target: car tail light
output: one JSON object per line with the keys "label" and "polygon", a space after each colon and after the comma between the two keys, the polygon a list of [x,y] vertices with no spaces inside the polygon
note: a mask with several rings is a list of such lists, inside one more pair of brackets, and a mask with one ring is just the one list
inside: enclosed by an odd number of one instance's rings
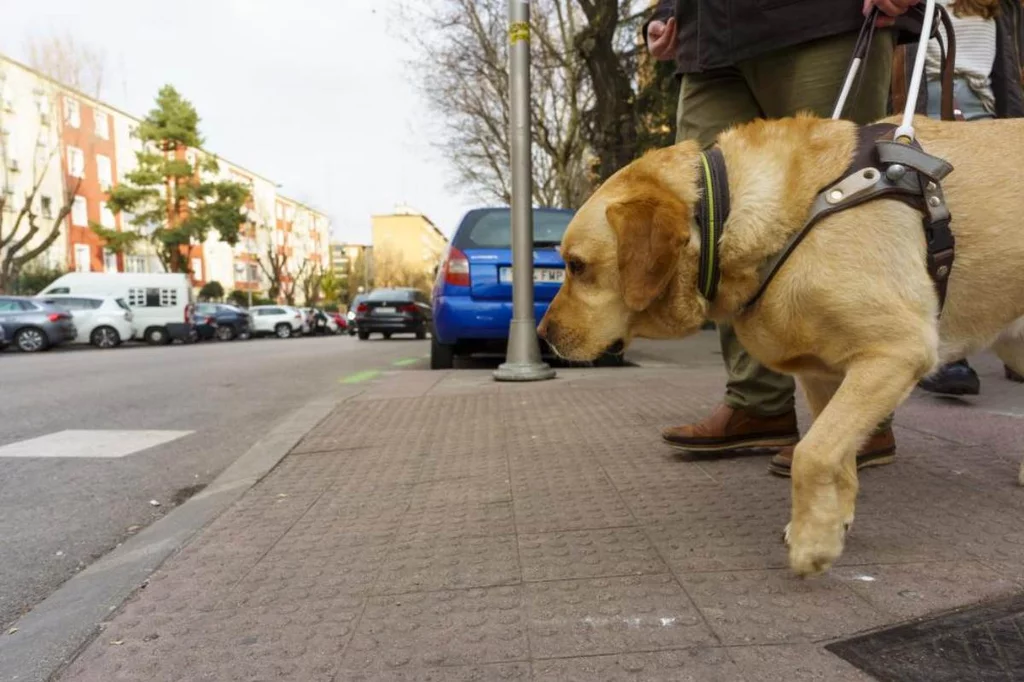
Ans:
{"label": "car tail light", "polygon": [[447,284],[455,286],[471,286],[469,261],[465,254],[460,250],[452,246],[449,250],[443,266],[444,280]]}
{"label": "car tail light", "polygon": [[58,313],[52,313],[48,315],[49,321],[54,323],[66,318],[66,315]]}
{"label": "car tail light", "polygon": [[369,308],[369,306],[365,303],[360,303],[357,307],[356,311],[359,313],[364,313],[368,312]]}
{"label": "car tail light", "polygon": [[399,312],[408,313],[415,313],[417,310],[417,306],[414,304],[404,304],[406,305],[399,306],[398,309]]}

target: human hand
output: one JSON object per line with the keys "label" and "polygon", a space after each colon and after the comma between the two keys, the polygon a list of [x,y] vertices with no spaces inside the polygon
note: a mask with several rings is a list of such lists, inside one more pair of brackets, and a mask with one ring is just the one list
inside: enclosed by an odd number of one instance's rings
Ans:
{"label": "human hand", "polygon": [[675,52],[677,31],[674,17],[665,22],[658,20],[651,21],[647,26],[648,49],[651,55],[659,61],[668,61],[674,58]]}
{"label": "human hand", "polygon": [[896,17],[903,15],[912,7],[918,4],[921,0],[864,0],[862,12],[864,16],[868,15],[872,7],[877,7],[885,16],[880,16],[876,21],[876,27],[888,27],[893,25]]}

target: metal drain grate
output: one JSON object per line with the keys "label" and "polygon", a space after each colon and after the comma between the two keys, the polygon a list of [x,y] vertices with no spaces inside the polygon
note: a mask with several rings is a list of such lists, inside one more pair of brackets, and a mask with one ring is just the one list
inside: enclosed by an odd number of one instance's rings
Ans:
{"label": "metal drain grate", "polygon": [[1024,681],[1024,594],[986,603],[830,644],[825,648],[882,682],[985,682]]}

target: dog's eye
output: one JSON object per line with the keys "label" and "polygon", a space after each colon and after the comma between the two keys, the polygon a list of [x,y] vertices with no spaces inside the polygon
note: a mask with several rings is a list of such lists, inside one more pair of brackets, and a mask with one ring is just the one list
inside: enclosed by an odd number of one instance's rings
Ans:
{"label": "dog's eye", "polygon": [[569,271],[573,276],[577,276],[581,275],[585,268],[583,261],[576,257],[572,257],[567,262],[567,266]]}

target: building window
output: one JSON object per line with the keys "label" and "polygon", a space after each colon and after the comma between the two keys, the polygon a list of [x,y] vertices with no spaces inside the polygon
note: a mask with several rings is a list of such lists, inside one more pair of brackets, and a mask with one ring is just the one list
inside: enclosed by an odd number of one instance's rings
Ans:
{"label": "building window", "polygon": [[82,150],[76,147],[68,146],[68,171],[71,176],[81,178],[85,178],[85,159]]}
{"label": "building window", "polygon": [[247,267],[248,273],[247,277],[247,281],[253,283],[257,283],[260,281],[259,272],[259,266],[253,263],[249,263]]}
{"label": "building window", "polygon": [[65,97],[64,101],[65,109],[65,120],[66,124],[73,128],[79,128],[81,125],[81,116],[80,105],[78,101],[69,97]]}
{"label": "building window", "polygon": [[103,248],[104,267],[106,272],[118,272],[117,254],[109,249]]}
{"label": "building window", "polygon": [[44,218],[52,218],[52,198],[44,195],[40,197],[41,213]]}
{"label": "building window", "polygon": [[71,211],[72,224],[76,226],[88,227],[88,222],[87,199],[79,194],[73,200]]}
{"label": "building window", "polygon": [[75,265],[75,270],[79,272],[89,272],[91,269],[91,251],[89,245],[79,244],[74,245]]}
{"label": "building window", "polygon": [[112,163],[109,157],[98,153],[96,156],[98,181],[102,189],[107,190],[113,185]]}
{"label": "building window", "polygon": [[203,266],[203,262],[201,258],[193,258],[191,266],[194,278],[201,281],[205,281],[204,279]]}
{"label": "building window", "polygon": [[100,222],[103,227],[113,229],[116,227],[115,217],[113,212],[109,208],[106,202],[100,202]]}
{"label": "building window", "polygon": [[104,112],[94,110],[95,132],[96,136],[102,139],[106,140],[110,139],[110,135],[109,116]]}
{"label": "building window", "polygon": [[125,271],[132,273],[142,273],[146,272],[146,258],[143,256],[130,255],[125,257]]}

